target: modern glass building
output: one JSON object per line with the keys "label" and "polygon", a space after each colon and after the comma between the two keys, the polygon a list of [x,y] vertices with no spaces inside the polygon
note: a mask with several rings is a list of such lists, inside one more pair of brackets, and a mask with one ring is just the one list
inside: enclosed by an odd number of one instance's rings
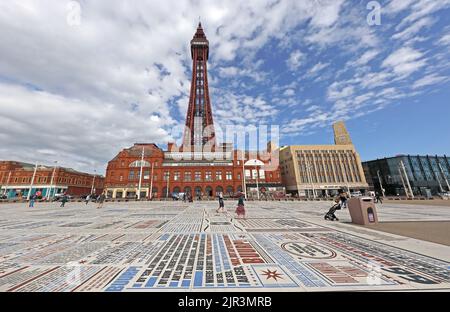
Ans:
{"label": "modern glass building", "polygon": [[385,195],[390,196],[400,195],[401,196],[408,196],[411,190],[415,196],[429,196],[450,191],[450,158],[446,156],[432,156],[428,155],[422,156],[400,155],[395,157],[373,160],[374,161],[363,162],[363,166],[367,181],[372,188],[377,192],[382,193],[381,184],[385,191]]}

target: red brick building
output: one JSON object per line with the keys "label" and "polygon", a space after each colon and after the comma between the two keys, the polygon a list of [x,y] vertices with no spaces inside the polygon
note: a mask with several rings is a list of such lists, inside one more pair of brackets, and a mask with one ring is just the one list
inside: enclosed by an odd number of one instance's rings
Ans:
{"label": "red brick building", "polygon": [[50,198],[56,194],[66,193],[73,196],[78,196],[90,194],[92,189],[96,194],[102,194],[104,187],[104,177],[96,175],[96,176],[90,174],[79,172],[69,168],[64,168],[55,166],[53,167],[40,165],[36,167],[35,165],[13,161],[0,161],[0,194],[5,195],[10,199],[27,196],[31,188],[31,194],[41,191],[43,197],[47,197],[50,192]]}
{"label": "red brick building", "polygon": [[[179,159],[175,153],[164,151],[155,144],[136,144],[131,147],[123,150],[112,160],[108,164],[105,183],[108,198],[135,198],[139,191],[139,184],[141,184],[140,193],[140,198],[163,198],[179,193],[190,193],[196,196],[203,195],[203,197],[214,197],[221,191],[225,197],[244,191],[244,182],[250,197],[255,195],[257,178],[261,194],[266,193],[272,195],[276,193],[284,193],[284,189],[281,184],[280,172],[278,168],[274,170],[267,164],[267,170],[263,167],[247,167],[243,168],[242,151],[232,150],[223,152],[225,157],[220,160],[217,156],[215,160],[196,159]],[[245,160],[250,158],[247,151]],[[142,163],[142,179],[140,178],[141,168]],[[142,162],[142,153],[144,149],[144,157]]]}
{"label": "red brick building", "polygon": [[[179,148],[172,143],[168,143],[168,150],[164,150],[152,143],[137,144],[123,150],[112,160],[108,163],[105,181],[105,189],[109,198],[162,198],[181,193],[189,193],[196,197],[215,197],[219,192],[227,196],[244,191],[250,196],[256,196],[260,192],[263,196],[284,193],[278,163],[278,150],[269,143],[266,150],[253,153],[234,150],[232,144],[225,144],[217,145],[209,93],[207,63],[209,56],[209,43],[200,24],[191,42],[191,54],[193,61],[193,67],[191,89],[186,119],[186,128],[183,138],[183,145]],[[248,166],[244,167],[244,163],[251,159],[258,159],[262,161],[256,166]]]}

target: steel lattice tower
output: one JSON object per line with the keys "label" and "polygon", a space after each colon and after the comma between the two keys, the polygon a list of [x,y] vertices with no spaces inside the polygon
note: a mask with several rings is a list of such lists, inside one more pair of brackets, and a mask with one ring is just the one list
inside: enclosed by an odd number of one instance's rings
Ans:
{"label": "steel lattice tower", "polygon": [[201,23],[199,23],[197,30],[191,42],[191,54],[193,62],[191,87],[189,103],[186,120],[186,128],[184,134],[183,144],[184,148],[189,146],[195,150],[201,149],[207,144],[211,146],[211,150],[214,150],[216,145],[213,119],[209,93],[207,69],[207,63],[209,56],[209,43],[203,30]]}

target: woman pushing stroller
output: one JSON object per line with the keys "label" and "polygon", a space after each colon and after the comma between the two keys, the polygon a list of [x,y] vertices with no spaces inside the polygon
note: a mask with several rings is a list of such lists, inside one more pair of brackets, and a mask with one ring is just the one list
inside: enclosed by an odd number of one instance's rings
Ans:
{"label": "woman pushing stroller", "polygon": [[324,218],[325,220],[334,221],[339,221],[335,214],[336,211],[347,207],[348,194],[344,191],[340,191],[338,196],[337,196],[335,200],[335,204],[333,205],[327,213]]}

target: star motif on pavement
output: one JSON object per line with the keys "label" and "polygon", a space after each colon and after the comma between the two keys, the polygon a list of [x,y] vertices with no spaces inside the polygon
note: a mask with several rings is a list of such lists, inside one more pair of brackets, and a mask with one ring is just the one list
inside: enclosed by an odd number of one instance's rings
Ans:
{"label": "star motif on pavement", "polygon": [[266,280],[268,280],[272,278],[276,281],[278,281],[278,279],[284,279],[280,276],[283,274],[277,273],[277,270],[271,271],[268,268],[267,271],[262,271],[263,273],[263,275],[267,276]]}

